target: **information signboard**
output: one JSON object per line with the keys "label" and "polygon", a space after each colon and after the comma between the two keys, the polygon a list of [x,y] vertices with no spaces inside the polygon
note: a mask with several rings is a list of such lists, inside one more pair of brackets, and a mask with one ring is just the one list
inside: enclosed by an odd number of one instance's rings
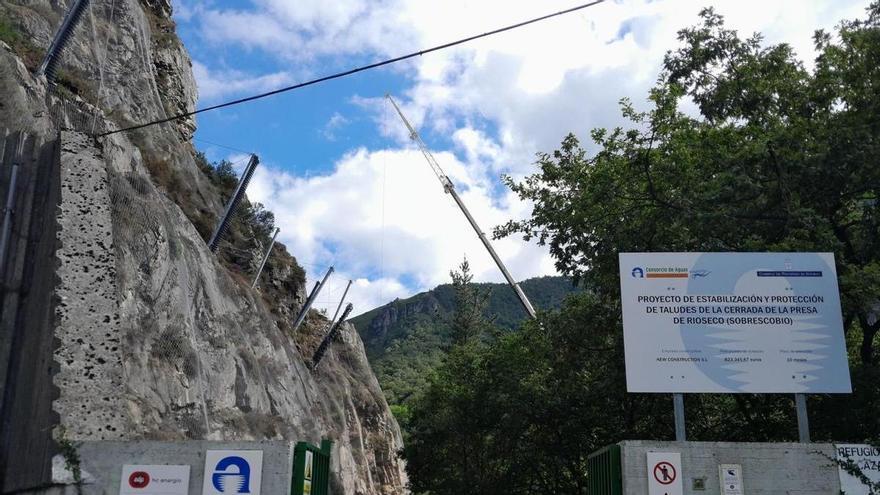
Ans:
{"label": "information signboard", "polygon": [[623,317],[627,388],[631,392],[698,393],[851,393],[851,386],[843,330],[834,257],[829,253],[621,253],[619,258]]}
{"label": "information signboard", "polygon": [[[836,444],[841,492],[847,495],[868,495],[872,493],[871,488],[868,483],[875,484],[880,488],[880,447],[861,444]],[[862,480],[858,475],[864,476],[866,480]]]}

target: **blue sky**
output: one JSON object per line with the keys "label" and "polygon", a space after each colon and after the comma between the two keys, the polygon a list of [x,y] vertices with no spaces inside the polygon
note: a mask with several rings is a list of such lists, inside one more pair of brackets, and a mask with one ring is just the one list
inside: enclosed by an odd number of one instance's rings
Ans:
{"label": "blue sky", "polygon": [[[509,219],[527,217],[530,205],[519,202],[498,180],[502,173],[518,177],[534,172],[534,153],[552,151],[569,131],[586,140],[591,127],[621,125],[617,102],[625,96],[644,108],[645,94],[656,79],[664,52],[677,46],[676,30],[695,23],[700,9],[711,4],[727,18],[728,25],[744,33],[763,32],[768,43],[789,42],[807,62],[813,57],[811,37],[816,27],[831,28],[842,19],[860,16],[868,2],[851,0],[700,1],[696,0],[610,0],[603,4],[560,18],[401,63],[235,107],[198,115],[195,145],[213,159],[240,159],[244,150],[258,153],[262,163],[248,191],[250,199],[264,203],[275,212],[281,239],[304,266],[313,281],[332,263],[337,271],[317,306],[334,308],[347,279],[356,280],[350,295],[356,314],[448,281],[448,272],[467,256],[479,281],[502,281],[500,274],[407,135],[401,122],[381,96],[390,91],[397,99],[486,232]],[[183,0],[174,2],[178,31],[192,58],[200,95],[199,107],[273,89],[435,45],[573,6],[580,1],[472,0],[334,0]],[[517,279],[556,273],[546,249],[514,238],[493,242]]]}

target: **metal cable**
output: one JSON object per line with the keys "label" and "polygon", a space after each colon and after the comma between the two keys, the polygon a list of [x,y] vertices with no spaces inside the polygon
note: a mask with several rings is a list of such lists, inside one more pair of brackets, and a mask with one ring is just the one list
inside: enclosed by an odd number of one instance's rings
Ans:
{"label": "metal cable", "polygon": [[240,104],[339,78],[402,61],[469,42],[475,40],[511,30],[555,17],[578,11],[603,3],[606,0],[595,0],[590,2],[560,11],[510,25],[480,34],[468,37],[390,59],[341,72],[267,92],[179,114],[162,119],[103,133],[98,137],[140,129],[189,117],[197,114]]}

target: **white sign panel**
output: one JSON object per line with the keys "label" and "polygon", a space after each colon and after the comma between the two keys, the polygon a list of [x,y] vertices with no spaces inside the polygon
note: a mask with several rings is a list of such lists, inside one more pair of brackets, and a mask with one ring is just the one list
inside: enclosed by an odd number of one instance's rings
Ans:
{"label": "white sign panel", "polygon": [[263,451],[257,450],[207,450],[206,455],[203,489],[202,495],[243,494],[260,495]]}
{"label": "white sign panel", "polygon": [[836,444],[838,465],[841,488],[841,492],[847,495],[868,495],[872,493],[867,485],[848,471],[848,467],[855,467],[873,483],[880,484],[880,448],[861,444]]}
{"label": "white sign panel", "polygon": [[647,463],[648,495],[683,495],[683,475],[681,466],[680,453],[651,452],[647,452]]}
{"label": "white sign panel", "polygon": [[719,479],[722,495],[743,495],[742,478],[742,466],[739,464],[721,464],[719,467]]}
{"label": "white sign panel", "polygon": [[627,389],[631,392],[706,393],[851,393],[851,388],[834,259],[831,253],[621,253],[619,258],[624,331]]}
{"label": "white sign panel", "polygon": [[314,455],[312,451],[306,450],[305,453],[304,474],[303,495],[310,495],[311,491],[313,474],[313,465]]}
{"label": "white sign panel", "polygon": [[189,465],[124,465],[121,474],[119,495],[188,495],[190,467]]}

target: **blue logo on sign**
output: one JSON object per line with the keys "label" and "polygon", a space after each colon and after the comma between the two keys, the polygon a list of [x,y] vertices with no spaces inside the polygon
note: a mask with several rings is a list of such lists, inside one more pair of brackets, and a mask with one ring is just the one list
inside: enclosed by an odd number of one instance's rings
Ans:
{"label": "blue logo on sign", "polygon": [[711,272],[712,271],[706,270],[693,270],[691,271],[693,279],[707,277]]}
{"label": "blue logo on sign", "polygon": [[237,456],[230,456],[222,459],[217,463],[212,476],[212,482],[215,489],[222,493],[250,493],[249,485],[250,483],[250,464],[244,459]]}
{"label": "blue logo on sign", "polygon": [[637,278],[643,278],[644,276],[644,271],[643,269],[639,267],[635,267],[632,271],[632,277]]}

